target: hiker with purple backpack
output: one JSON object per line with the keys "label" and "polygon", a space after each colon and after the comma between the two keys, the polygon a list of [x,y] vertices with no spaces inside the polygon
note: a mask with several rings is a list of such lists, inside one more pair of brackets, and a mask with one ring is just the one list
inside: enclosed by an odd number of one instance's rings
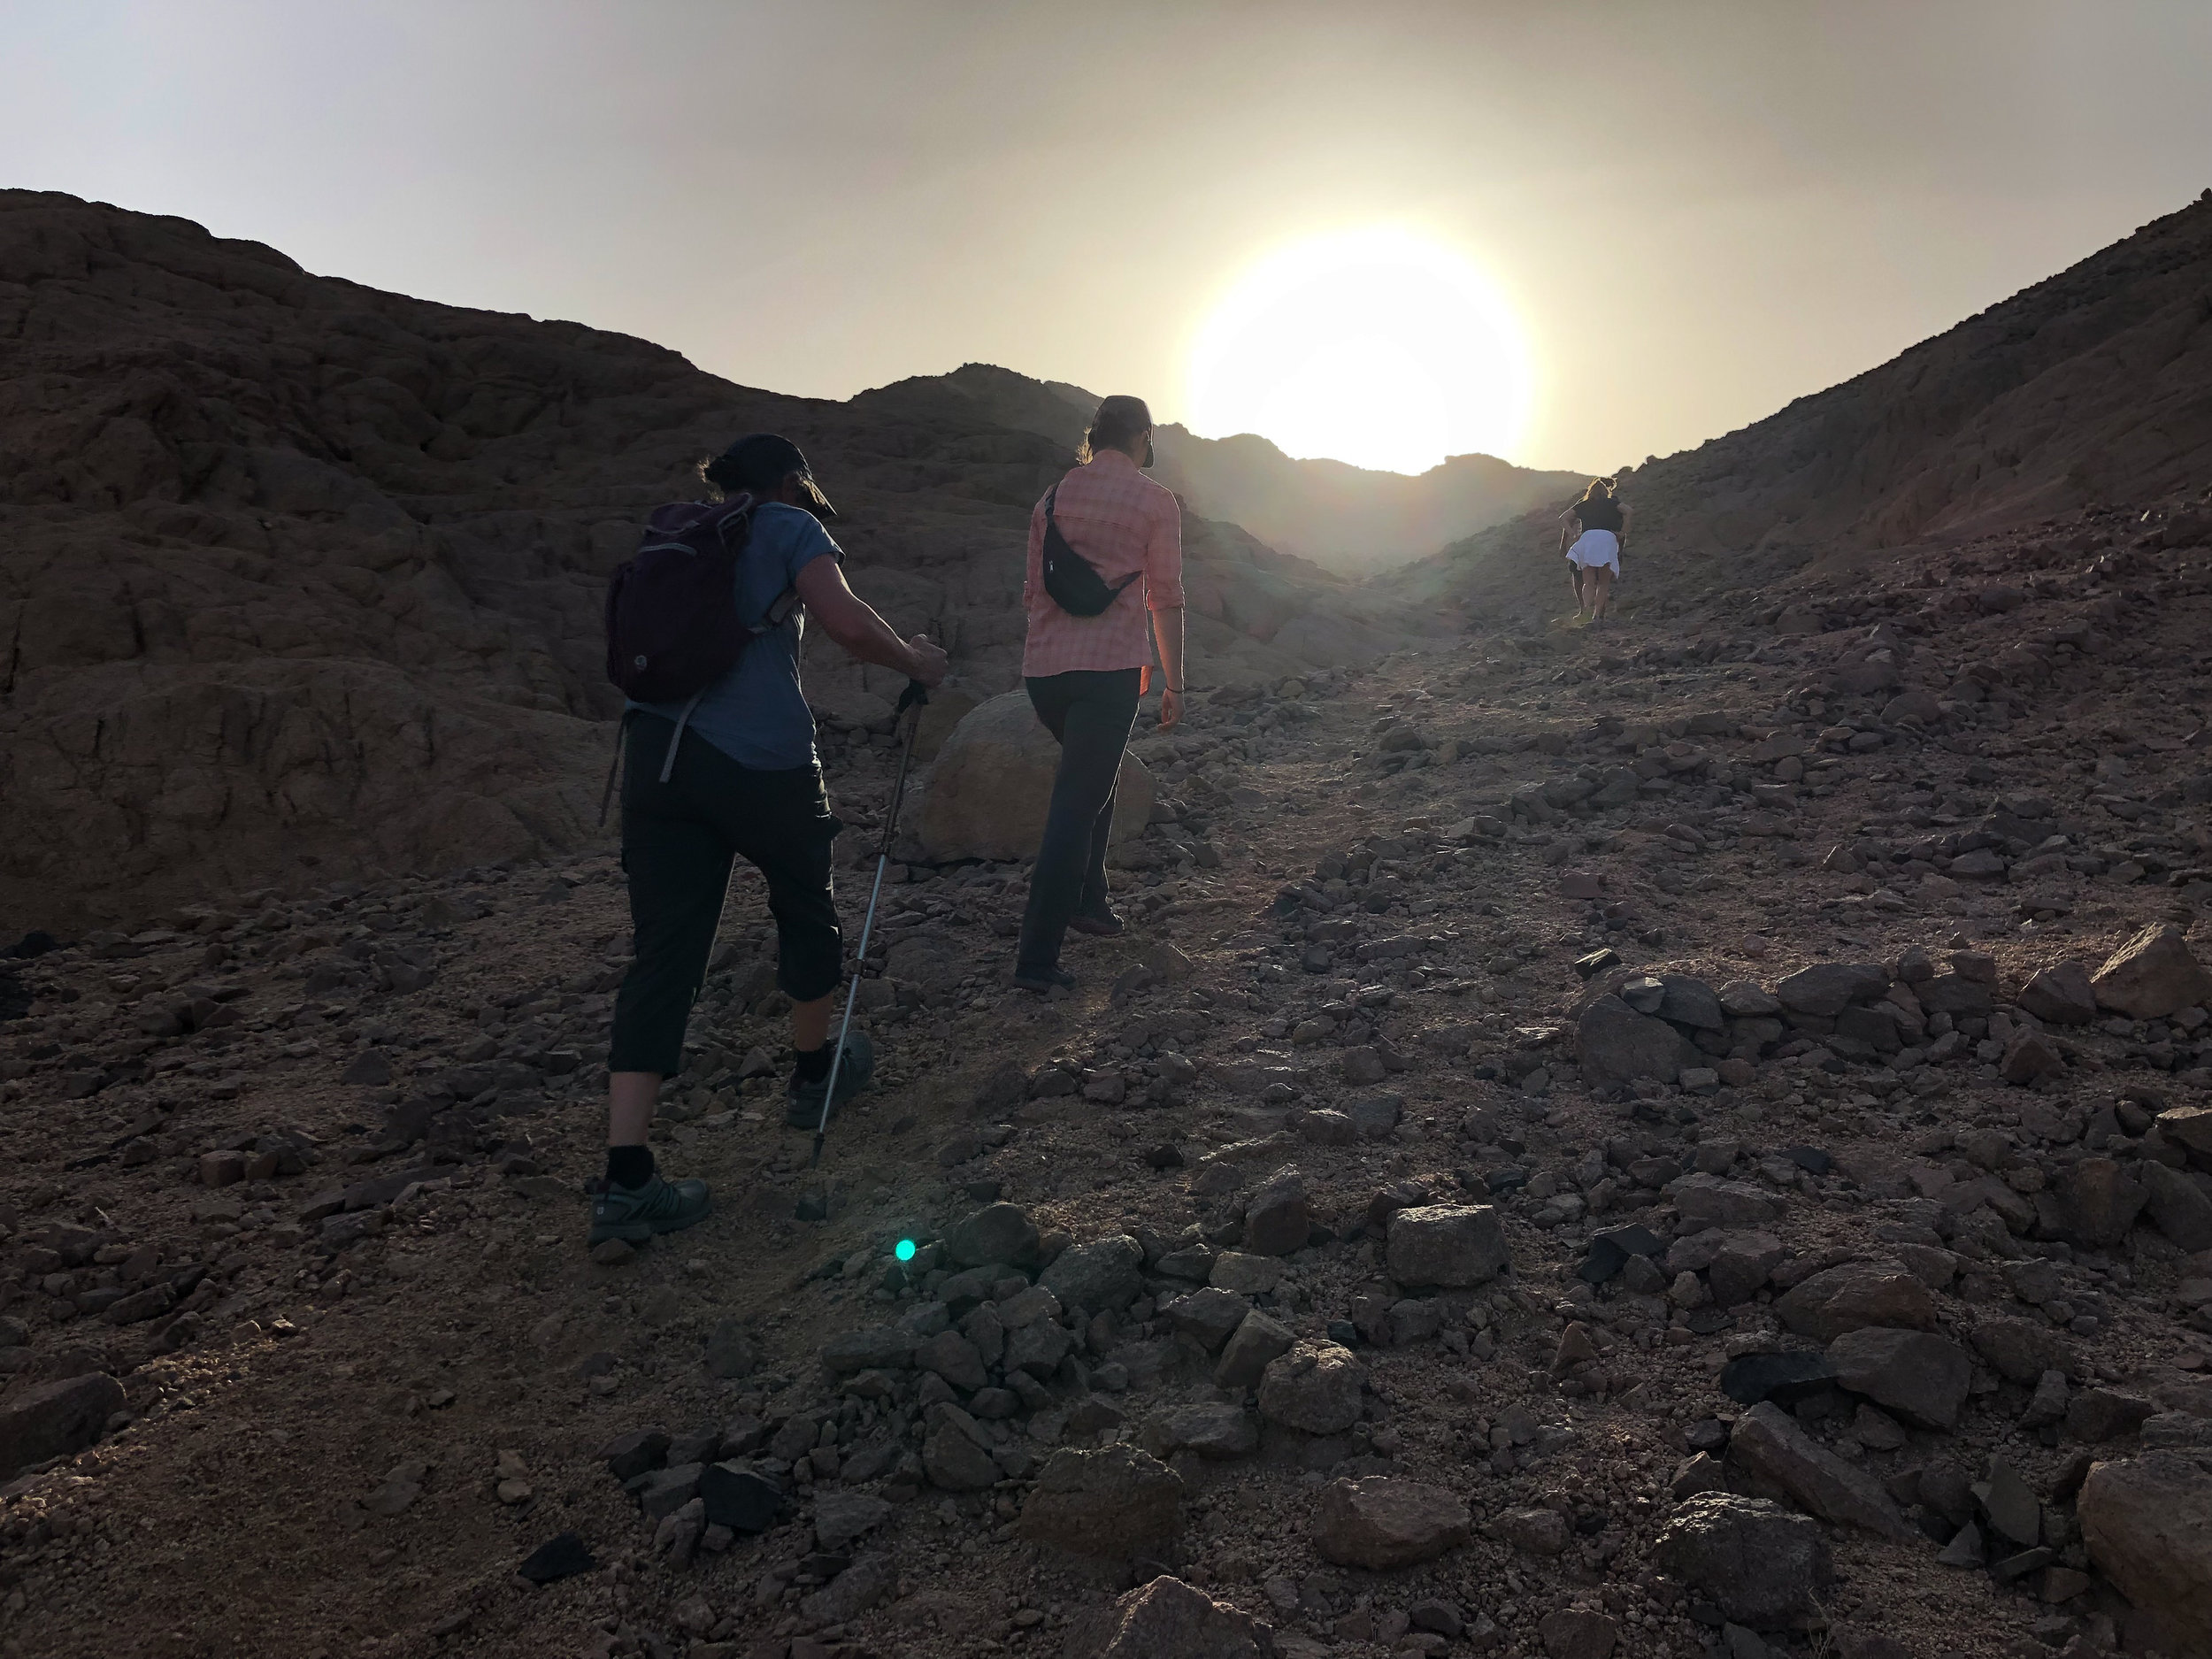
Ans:
{"label": "hiker with purple backpack", "polygon": [[826,521],[835,516],[796,446],[780,435],[750,434],[701,469],[725,500],[657,509],[636,557],[616,574],[606,606],[610,679],[627,695],[622,723],[622,856],[634,917],[635,958],[617,995],[610,1050],[610,1126],[605,1180],[595,1197],[588,1243],[637,1240],[696,1224],[711,1208],[705,1182],[662,1177],[646,1140],[663,1080],[680,1069],[687,1015],[703,980],[734,858],[741,856],[764,877],[779,939],[778,985],[790,998],[795,1068],[787,1086],[787,1123],[809,1129],[866,1084],[874,1064],[863,1033],[846,1037],[832,1088],[830,1025],[844,951],[831,878],[832,841],[841,826],[828,808],[800,674],[801,640],[807,615],[853,657],[934,687],[947,672],[946,654],[922,634],[904,641],[847,585]]}

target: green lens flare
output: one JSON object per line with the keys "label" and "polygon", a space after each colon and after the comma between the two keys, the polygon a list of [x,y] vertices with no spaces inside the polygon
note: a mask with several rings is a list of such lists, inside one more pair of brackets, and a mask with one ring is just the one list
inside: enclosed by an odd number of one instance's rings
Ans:
{"label": "green lens flare", "polygon": [[912,1260],[917,1253],[917,1247],[913,1240],[908,1239],[901,1239],[895,1247],[895,1254],[897,1260],[902,1263]]}

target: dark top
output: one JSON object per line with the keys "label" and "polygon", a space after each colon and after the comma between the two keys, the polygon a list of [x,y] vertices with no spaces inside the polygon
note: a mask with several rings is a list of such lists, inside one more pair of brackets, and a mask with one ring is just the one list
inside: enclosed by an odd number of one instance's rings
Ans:
{"label": "dark top", "polygon": [[1605,530],[1618,534],[1624,527],[1624,517],[1618,503],[1609,496],[1577,503],[1571,510],[1583,531]]}

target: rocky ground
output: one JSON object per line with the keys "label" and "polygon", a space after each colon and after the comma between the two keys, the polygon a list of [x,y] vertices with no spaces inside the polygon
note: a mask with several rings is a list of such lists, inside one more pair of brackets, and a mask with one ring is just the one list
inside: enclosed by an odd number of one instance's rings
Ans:
{"label": "rocky ground", "polygon": [[[0,980],[0,1102],[12,1125],[0,1320],[0,1654],[176,1655],[2087,1655],[2212,1651],[2212,983],[2192,946],[2211,887],[2207,518],[2173,501],[1974,543],[1819,565],[1771,592],[1705,593],[1600,629],[1489,630],[1363,672],[1210,690],[1183,732],[1140,742],[1159,789],[1149,831],[1123,849],[1126,938],[1077,946],[1078,994],[1041,1003],[1002,986],[1025,879],[1008,864],[896,868],[862,1004],[884,1059],[875,1090],[835,1125],[820,1179],[780,1119],[781,1026],[759,890],[741,876],[657,1146],[664,1166],[715,1182],[718,1212],[693,1233],[586,1257],[584,1187],[598,1174],[605,1020],[628,942],[611,855],[282,898],[228,895],[12,959]],[[856,911],[894,757],[856,734],[832,764]],[[826,1186],[827,1222],[793,1218]]]}

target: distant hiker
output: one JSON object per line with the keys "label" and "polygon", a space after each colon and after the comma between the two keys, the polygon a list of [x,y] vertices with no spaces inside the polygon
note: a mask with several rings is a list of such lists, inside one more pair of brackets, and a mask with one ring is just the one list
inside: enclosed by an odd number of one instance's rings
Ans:
{"label": "distant hiker", "polygon": [[[947,656],[924,635],[903,641],[847,586],[826,520],[835,516],[796,446],[779,435],[743,437],[701,471],[726,503],[660,508],[636,560],[618,573],[609,603],[610,678],[633,693],[623,717],[627,752],[622,784],[622,856],[634,919],[635,958],[617,995],[610,1049],[610,1129],[605,1184],[594,1204],[588,1242],[640,1240],[699,1222],[710,1208],[705,1182],[663,1179],[646,1141],[663,1079],[680,1070],[688,1014],[704,978],[734,859],[741,856],[764,876],[779,939],[778,986],[790,999],[795,1069],[787,1087],[787,1123],[813,1130],[821,1111],[832,1057],[827,1039],[843,950],[830,872],[833,840],[841,826],[828,809],[799,670],[805,615],[855,657],[934,687],[945,677]],[[840,1102],[865,1086],[873,1059],[856,1033],[838,1073]]]}
{"label": "distant hiker", "polygon": [[1180,511],[1175,494],[1141,472],[1153,464],[1151,417],[1142,399],[1116,395],[1102,401],[1072,468],[1033,509],[1028,541],[1025,600],[1028,626],[1022,672],[1033,707],[1062,749],[1019,940],[1013,984],[1039,994],[1075,983],[1058,961],[1066,931],[1118,936],[1125,926],[1110,906],[1105,867],[1118,770],[1151,666],[1147,616],[1164,679],[1158,725],[1166,731],[1180,720],[1186,686]]}
{"label": "distant hiker", "polygon": [[1579,616],[1586,616],[1592,624],[1602,622],[1614,582],[1620,573],[1620,554],[1626,543],[1629,512],[1616,498],[1616,480],[1603,477],[1592,480],[1582,498],[1562,513],[1561,549],[1566,560]]}

